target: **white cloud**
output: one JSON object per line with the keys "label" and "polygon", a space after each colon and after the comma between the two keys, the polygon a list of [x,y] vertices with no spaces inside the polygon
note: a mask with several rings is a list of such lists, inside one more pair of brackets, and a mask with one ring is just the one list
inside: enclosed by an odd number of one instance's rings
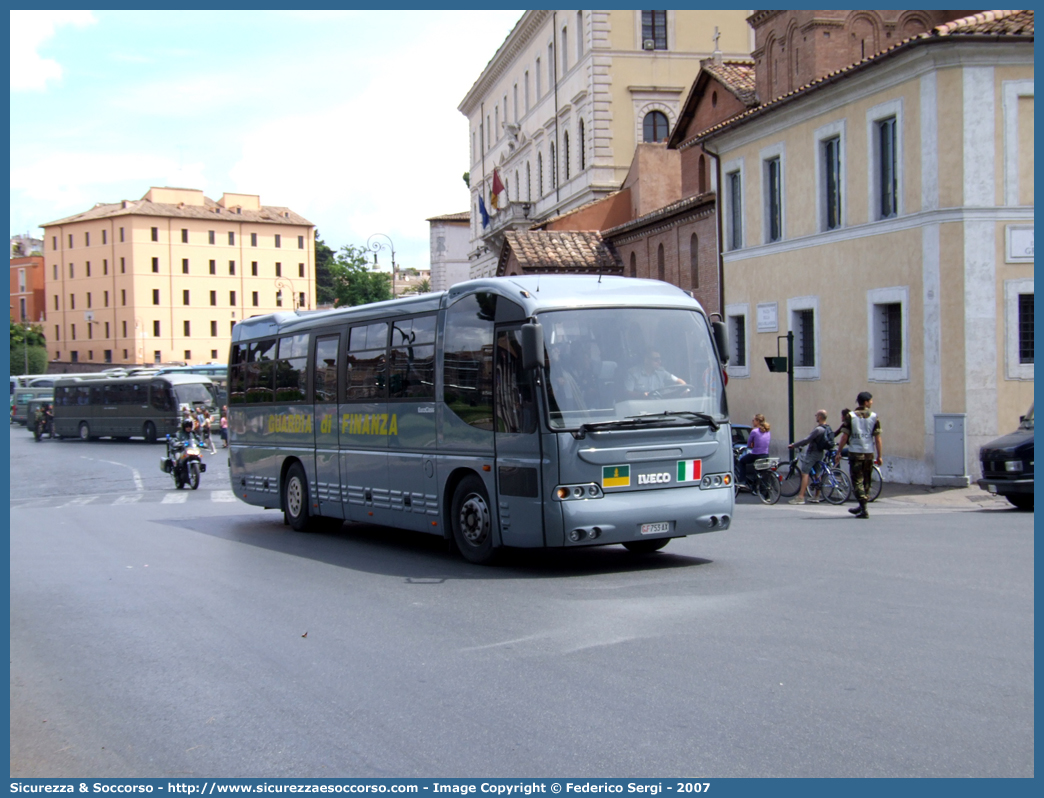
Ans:
{"label": "white cloud", "polygon": [[11,91],[41,91],[46,89],[48,81],[61,79],[62,67],[57,61],[41,57],[38,51],[42,44],[53,36],[58,26],[69,24],[82,27],[96,23],[95,17],[88,11],[65,11],[11,10],[10,15],[10,56],[11,72],[10,85]]}

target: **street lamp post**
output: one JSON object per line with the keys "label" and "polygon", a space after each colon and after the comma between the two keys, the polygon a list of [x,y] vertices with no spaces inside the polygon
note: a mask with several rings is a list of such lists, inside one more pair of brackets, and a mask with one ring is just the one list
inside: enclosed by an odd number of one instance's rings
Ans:
{"label": "street lamp post", "polygon": [[277,290],[277,305],[281,306],[283,290],[285,287],[290,291],[294,309],[296,312],[299,308],[298,299],[291,280],[287,278],[276,278],[275,283]]}
{"label": "street lamp post", "polygon": [[[389,249],[391,257],[392,275],[392,291],[393,299],[396,295],[397,272],[398,266],[395,261],[395,254],[394,245],[391,238],[387,234],[377,233],[370,236],[367,241],[367,249],[373,250],[374,256],[374,265],[377,265],[377,253],[382,249]],[[372,241],[378,237],[382,237],[388,241],[387,245],[378,241]]]}

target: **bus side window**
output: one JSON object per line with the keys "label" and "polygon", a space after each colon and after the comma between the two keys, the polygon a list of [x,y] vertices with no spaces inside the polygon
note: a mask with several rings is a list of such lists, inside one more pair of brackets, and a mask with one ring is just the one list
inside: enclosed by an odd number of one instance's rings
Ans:
{"label": "bus side window", "polygon": [[388,325],[385,321],[373,324],[351,328],[349,335],[349,353],[347,358],[346,401],[380,401],[385,399],[387,378],[387,347]]}
{"label": "bus side window", "polygon": [[314,402],[319,403],[333,403],[338,401],[338,386],[337,382],[338,368],[339,335],[316,338],[315,349],[314,388]]}
{"label": "bus side window", "polygon": [[235,344],[232,348],[229,370],[228,404],[235,404],[245,402],[245,374],[244,367],[246,352],[246,344]]}
{"label": "bus side window", "polygon": [[274,397],[276,338],[256,341],[250,343],[248,353],[248,361],[246,365],[246,399],[248,403],[268,403],[273,401]]}
{"label": "bus side window", "polygon": [[529,434],[536,430],[536,413],[531,379],[522,368],[521,339],[521,331],[516,329],[499,331],[497,337],[494,396],[496,427],[497,432]]}
{"label": "bus side window", "polygon": [[483,430],[493,430],[493,325],[496,309],[497,296],[489,293],[478,293],[463,297],[447,309],[444,339],[444,365],[443,369],[444,401],[456,415],[470,425]]}
{"label": "bus side window", "polygon": [[276,402],[281,403],[303,402],[307,397],[307,361],[308,333],[281,338],[279,342],[278,358],[276,366]]}
{"label": "bus side window", "polygon": [[393,325],[390,355],[390,398],[434,399],[434,352],[436,316],[431,315],[400,320]]}
{"label": "bus side window", "polygon": [[169,387],[165,382],[159,381],[155,381],[150,384],[150,398],[149,402],[154,409],[160,411],[169,411],[173,410],[173,402]]}

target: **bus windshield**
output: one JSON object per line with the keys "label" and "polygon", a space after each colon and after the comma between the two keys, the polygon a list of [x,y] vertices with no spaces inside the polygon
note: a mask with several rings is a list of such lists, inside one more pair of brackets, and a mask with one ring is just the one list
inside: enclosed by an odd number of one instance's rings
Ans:
{"label": "bus windshield", "polygon": [[192,406],[198,403],[211,407],[217,407],[217,398],[212,385],[208,383],[186,383],[174,385],[174,389],[179,405],[187,405]]}
{"label": "bus windshield", "polygon": [[577,429],[580,425],[620,421],[637,416],[656,414],[704,414],[720,422],[727,416],[721,370],[714,351],[708,323],[702,315],[690,310],[650,308],[596,308],[545,312],[539,317],[544,329],[546,378],[545,385],[550,426],[554,429]]}

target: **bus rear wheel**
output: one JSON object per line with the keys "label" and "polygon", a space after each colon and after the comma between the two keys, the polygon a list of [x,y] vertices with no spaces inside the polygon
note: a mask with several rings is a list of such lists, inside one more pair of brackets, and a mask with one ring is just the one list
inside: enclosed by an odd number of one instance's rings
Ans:
{"label": "bus rear wheel", "polygon": [[493,533],[492,518],[488,497],[484,484],[477,476],[469,475],[462,480],[455,490],[451,507],[451,524],[454,540],[462,556],[470,562],[478,564],[489,564],[494,561],[498,552],[493,543]]}
{"label": "bus rear wheel", "polygon": [[295,463],[290,466],[283,484],[283,498],[284,520],[296,531],[307,531],[309,527],[309,499],[307,479],[304,469],[299,463]]}
{"label": "bus rear wheel", "polygon": [[661,538],[663,539],[641,540],[626,542],[622,544],[629,552],[636,554],[646,554],[655,552],[660,550],[666,546],[671,538]]}
{"label": "bus rear wheel", "polygon": [[143,430],[143,435],[147,443],[155,443],[157,438],[157,432],[155,424],[151,421],[145,423]]}
{"label": "bus rear wheel", "polygon": [[90,429],[89,425],[86,421],[82,421],[79,425],[78,430],[79,438],[83,441],[88,441],[93,439],[90,433]]}

